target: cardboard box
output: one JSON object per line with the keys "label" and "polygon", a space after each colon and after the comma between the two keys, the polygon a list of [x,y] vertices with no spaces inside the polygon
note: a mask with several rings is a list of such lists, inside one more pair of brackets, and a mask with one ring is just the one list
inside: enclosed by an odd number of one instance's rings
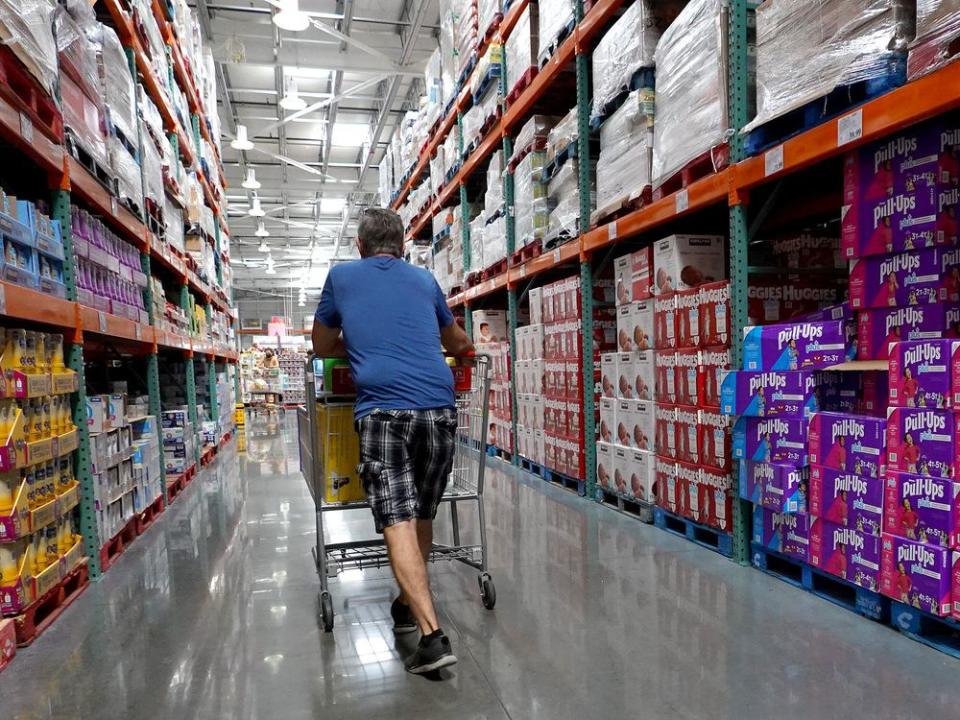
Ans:
{"label": "cardboard box", "polygon": [[598,442],[596,447],[597,463],[597,482],[600,486],[609,491],[613,491],[614,485],[614,462],[613,447],[610,443]]}
{"label": "cardboard box", "polygon": [[825,572],[877,593],[880,583],[881,547],[881,538],[862,533],[854,529],[833,524],[818,517],[812,523],[810,533],[810,564]]}
{"label": "cardboard box", "polygon": [[613,487],[608,489],[625,496],[627,489],[627,481],[631,468],[631,452],[628,448],[620,446],[614,446],[613,449]]}
{"label": "cardboard box", "polygon": [[700,409],[698,422],[697,453],[700,464],[705,467],[711,467],[723,472],[728,472],[732,465],[732,434],[733,418],[711,409]]}
{"label": "cardboard box", "polygon": [[808,446],[810,463],[869,477],[881,477],[887,453],[887,422],[881,418],[829,412],[819,412],[812,415],[809,422]]}
{"label": "cardboard box", "polygon": [[820,409],[818,405],[817,380],[815,373],[807,371],[731,371],[725,374],[721,386],[721,410],[729,415],[760,417],[803,417]]}
{"label": "cardboard box", "polygon": [[888,383],[888,406],[938,408],[956,407],[960,404],[960,340],[917,340],[892,343],[889,360]]}
{"label": "cardboard box", "polygon": [[780,515],[781,530],[783,537],[783,554],[806,563],[810,561],[810,544],[811,526],[815,518],[811,515],[806,513],[785,513]]}
{"label": "cardboard box", "polygon": [[665,351],[655,352],[655,380],[654,391],[657,401],[673,405],[676,401],[677,396],[676,381],[676,371],[677,357],[675,352]]}
{"label": "cardboard box", "polygon": [[699,464],[698,433],[699,413],[696,407],[679,405],[676,408],[676,423],[675,427],[676,439],[676,460],[693,464]]}
{"label": "cardboard box", "polygon": [[689,290],[680,291],[675,294],[676,322],[677,335],[676,342],[677,348],[695,348],[699,346],[701,333],[699,324],[700,304],[700,288],[694,288]]}
{"label": "cardboard box", "polygon": [[731,340],[730,321],[730,281],[721,281],[716,283],[711,283],[700,286],[699,291],[698,323],[699,333],[699,343],[701,347],[718,346],[728,346]]}
{"label": "cardboard box", "polygon": [[887,360],[893,343],[897,341],[932,339],[954,336],[948,330],[951,326],[947,320],[947,315],[958,308],[954,305],[937,304],[929,306],[910,306],[891,308],[864,310],[857,313],[856,357],[861,360]]}
{"label": "cardboard box", "polygon": [[883,532],[928,544],[943,547],[960,548],[960,484],[950,479],[929,477],[899,472],[888,472],[884,480],[883,511]]}
{"label": "cardboard box", "polygon": [[655,502],[655,475],[654,471],[656,456],[653,452],[645,450],[633,450],[629,455],[630,471],[626,491],[627,496],[646,502]]}
{"label": "cardboard box", "polygon": [[632,438],[633,417],[635,401],[622,399],[617,401],[615,413],[616,421],[616,433],[614,439],[614,444],[626,447],[631,447],[633,443]]}
{"label": "cardboard box", "polygon": [[677,331],[676,298],[675,292],[670,294],[657,296],[654,300],[654,347],[658,350],[674,350],[677,346]]}
{"label": "cardboard box", "polygon": [[[726,532],[732,531],[733,523],[733,498],[731,493],[733,478],[728,472],[722,472],[712,468],[701,467],[699,483],[696,489],[699,522]],[[693,504],[693,494],[691,490],[691,507]]]}
{"label": "cardboard box", "polygon": [[721,236],[699,235],[673,235],[655,242],[653,246],[654,282],[653,292],[658,295],[697,287],[704,284],[726,279],[726,262],[725,239]]}
{"label": "cardboard box", "polygon": [[956,436],[957,431],[955,414],[950,411],[918,408],[888,408],[886,428],[887,469],[892,472],[905,472],[932,477],[946,478],[955,476],[955,469],[958,464]]}
{"label": "cardboard box", "polygon": [[850,269],[850,306],[855,310],[871,308],[888,308],[954,302],[960,301],[960,282],[956,281],[960,269],[960,249],[951,247],[910,251],[894,255],[859,258],[852,261]]}
{"label": "cardboard box", "polygon": [[112,426],[110,420],[110,409],[109,396],[105,395],[88,395],[86,401],[86,410],[88,430],[91,433],[100,433],[108,431]]}
{"label": "cardboard box", "polygon": [[639,352],[633,354],[633,367],[635,380],[633,386],[636,397],[640,400],[655,400],[655,351],[651,350]]}
{"label": "cardboard box", "polygon": [[830,367],[852,359],[853,353],[848,342],[849,329],[845,321],[819,321],[748,327],[744,330],[745,335],[743,343],[745,369],[754,371],[771,370],[810,370]]}
{"label": "cardboard box", "polygon": [[679,405],[687,405],[696,406],[700,404],[699,391],[699,378],[702,368],[701,354],[698,348],[687,348],[685,349],[678,349],[674,356],[675,368],[675,381],[674,385],[675,393],[674,401]]}
{"label": "cardboard box", "polygon": [[880,590],[883,595],[925,612],[940,616],[949,616],[952,612],[951,590],[952,582],[952,554],[950,549],[937,547],[891,535],[886,534],[882,536]]}
{"label": "cardboard box", "polygon": [[729,347],[719,346],[711,346],[703,349],[700,354],[701,366],[698,375],[698,390],[699,406],[706,408],[720,408],[721,402],[721,384],[723,375],[732,367],[732,355]]}
{"label": "cardboard box", "polygon": [[676,407],[658,402],[655,406],[655,450],[660,457],[676,460],[677,456],[676,423]]}
{"label": "cardboard box", "polygon": [[632,341],[632,350],[637,351],[644,351],[652,349],[654,345],[654,302],[650,299],[632,302],[629,306],[629,323]]}
{"label": "cardboard box", "polygon": [[617,361],[618,353],[606,353],[601,356],[600,368],[601,366],[601,396],[611,398],[617,397],[617,393],[619,382],[619,378]]}
{"label": "cardboard box", "polygon": [[732,446],[734,459],[787,464],[798,466],[807,465],[807,423],[806,419],[739,417],[734,425]]}
{"label": "cardboard box", "polygon": [[474,343],[484,343],[503,342],[508,339],[507,321],[506,312],[501,310],[476,310],[472,312],[473,332]]}
{"label": "cardboard box", "polygon": [[781,519],[783,514],[755,505],[753,509],[752,542],[768,550],[782,553],[783,543],[782,526]]}
{"label": "cardboard box", "polygon": [[11,618],[0,619],[0,672],[13,660],[16,653],[16,637],[14,620]]}
{"label": "cardboard box", "polygon": [[614,399],[605,397],[600,399],[599,404],[599,414],[600,420],[598,428],[598,437],[600,442],[607,443],[613,443],[616,436],[617,428],[617,408],[618,402]]}
{"label": "cardboard box", "polygon": [[655,444],[656,420],[656,404],[651,401],[637,400],[629,403],[632,411],[629,416],[631,424],[630,426],[631,446],[638,450],[653,451]]}
{"label": "cardboard box", "polygon": [[841,526],[851,527],[870,535],[881,535],[884,504],[884,479],[866,477],[813,464],[810,469],[809,498],[809,513]]}
{"label": "cardboard box", "polygon": [[636,380],[635,365],[634,363],[635,357],[633,353],[620,353],[617,357],[617,369],[618,373],[617,390],[617,397],[625,399],[636,399],[636,394],[635,382]]}
{"label": "cardboard box", "polygon": [[674,513],[677,505],[676,500],[676,462],[669,458],[663,457],[657,454],[654,463],[656,505]]}
{"label": "cardboard box", "polygon": [[619,352],[631,352],[634,348],[632,333],[632,324],[633,320],[631,312],[631,304],[626,304],[617,307],[617,348]]}

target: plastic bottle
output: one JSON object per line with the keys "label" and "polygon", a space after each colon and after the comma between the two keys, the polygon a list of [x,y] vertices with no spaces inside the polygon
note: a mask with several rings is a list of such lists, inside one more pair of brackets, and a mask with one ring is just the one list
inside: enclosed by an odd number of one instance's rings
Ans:
{"label": "plastic bottle", "polygon": [[13,545],[0,545],[0,585],[9,585],[16,581],[17,575],[18,565],[17,561],[18,557],[17,551],[19,546]]}
{"label": "plastic bottle", "polygon": [[64,358],[63,334],[50,334],[48,339],[51,361],[51,366],[54,371],[61,371],[65,369]]}
{"label": "plastic bottle", "polygon": [[34,368],[36,373],[46,373],[50,371],[47,365],[47,356],[45,343],[46,337],[45,333],[37,332],[34,335]]}
{"label": "plastic bottle", "polygon": [[32,537],[32,544],[33,574],[34,576],[38,575],[48,567],[46,555],[44,532],[36,532]]}
{"label": "plastic bottle", "polygon": [[41,409],[41,438],[45,439],[51,437],[53,433],[53,423],[51,415],[51,404],[50,395],[39,400],[39,402]]}
{"label": "plastic bottle", "polygon": [[0,474],[0,515],[8,515],[13,506],[14,498],[14,494],[19,484],[19,473],[16,472]]}
{"label": "plastic bottle", "polygon": [[72,462],[71,457],[67,456],[59,459],[59,471],[58,478],[59,488],[58,493],[64,492],[70,488],[74,482]]}
{"label": "plastic bottle", "polygon": [[36,333],[32,331],[26,331],[26,337],[25,350],[22,359],[23,370],[25,374],[33,374],[37,371],[36,361],[37,357],[36,352]]}

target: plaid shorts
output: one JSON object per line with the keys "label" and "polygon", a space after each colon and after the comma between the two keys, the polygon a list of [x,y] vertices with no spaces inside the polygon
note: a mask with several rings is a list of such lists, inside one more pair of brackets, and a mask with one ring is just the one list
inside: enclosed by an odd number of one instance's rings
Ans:
{"label": "plaid shorts", "polygon": [[433,520],[438,504],[445,490],[453,463],[457,423],[456,412],[452,407],[427,410],[376,410],[357,421],[356,425],[360,438],[360,463],[358,471],[373,513],[377,532],[391,525],[416,518]]}

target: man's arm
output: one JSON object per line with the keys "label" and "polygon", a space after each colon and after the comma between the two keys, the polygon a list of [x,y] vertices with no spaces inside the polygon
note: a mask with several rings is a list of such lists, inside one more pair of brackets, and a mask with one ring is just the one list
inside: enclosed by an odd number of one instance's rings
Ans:
{"label": "man's arm", "polygon": [[315,321],[313,325],[312,334],[312,344],[314,353],[317,357],[326,358],[346,358],[347,356],[340,329],[328,327]]}
{"label": "man's arm", "polygon": [[448,353],[455,356],[463,356],[473,352],[475,348],[472,342],[457,322],[453,321],[441,330],[441,343]]}

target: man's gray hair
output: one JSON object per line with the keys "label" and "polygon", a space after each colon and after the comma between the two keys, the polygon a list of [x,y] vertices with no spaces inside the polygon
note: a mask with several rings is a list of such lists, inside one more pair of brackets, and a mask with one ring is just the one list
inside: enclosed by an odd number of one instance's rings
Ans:
{"label": "man's gray hair", "polygon": [[399,214],[389,209],[374,207],[364,211],[360,219],[358,227],[358,238],[362,257],[368,257],[379,254],[389,254],[399,258],[403,256],[404,230],[402,221]]}

